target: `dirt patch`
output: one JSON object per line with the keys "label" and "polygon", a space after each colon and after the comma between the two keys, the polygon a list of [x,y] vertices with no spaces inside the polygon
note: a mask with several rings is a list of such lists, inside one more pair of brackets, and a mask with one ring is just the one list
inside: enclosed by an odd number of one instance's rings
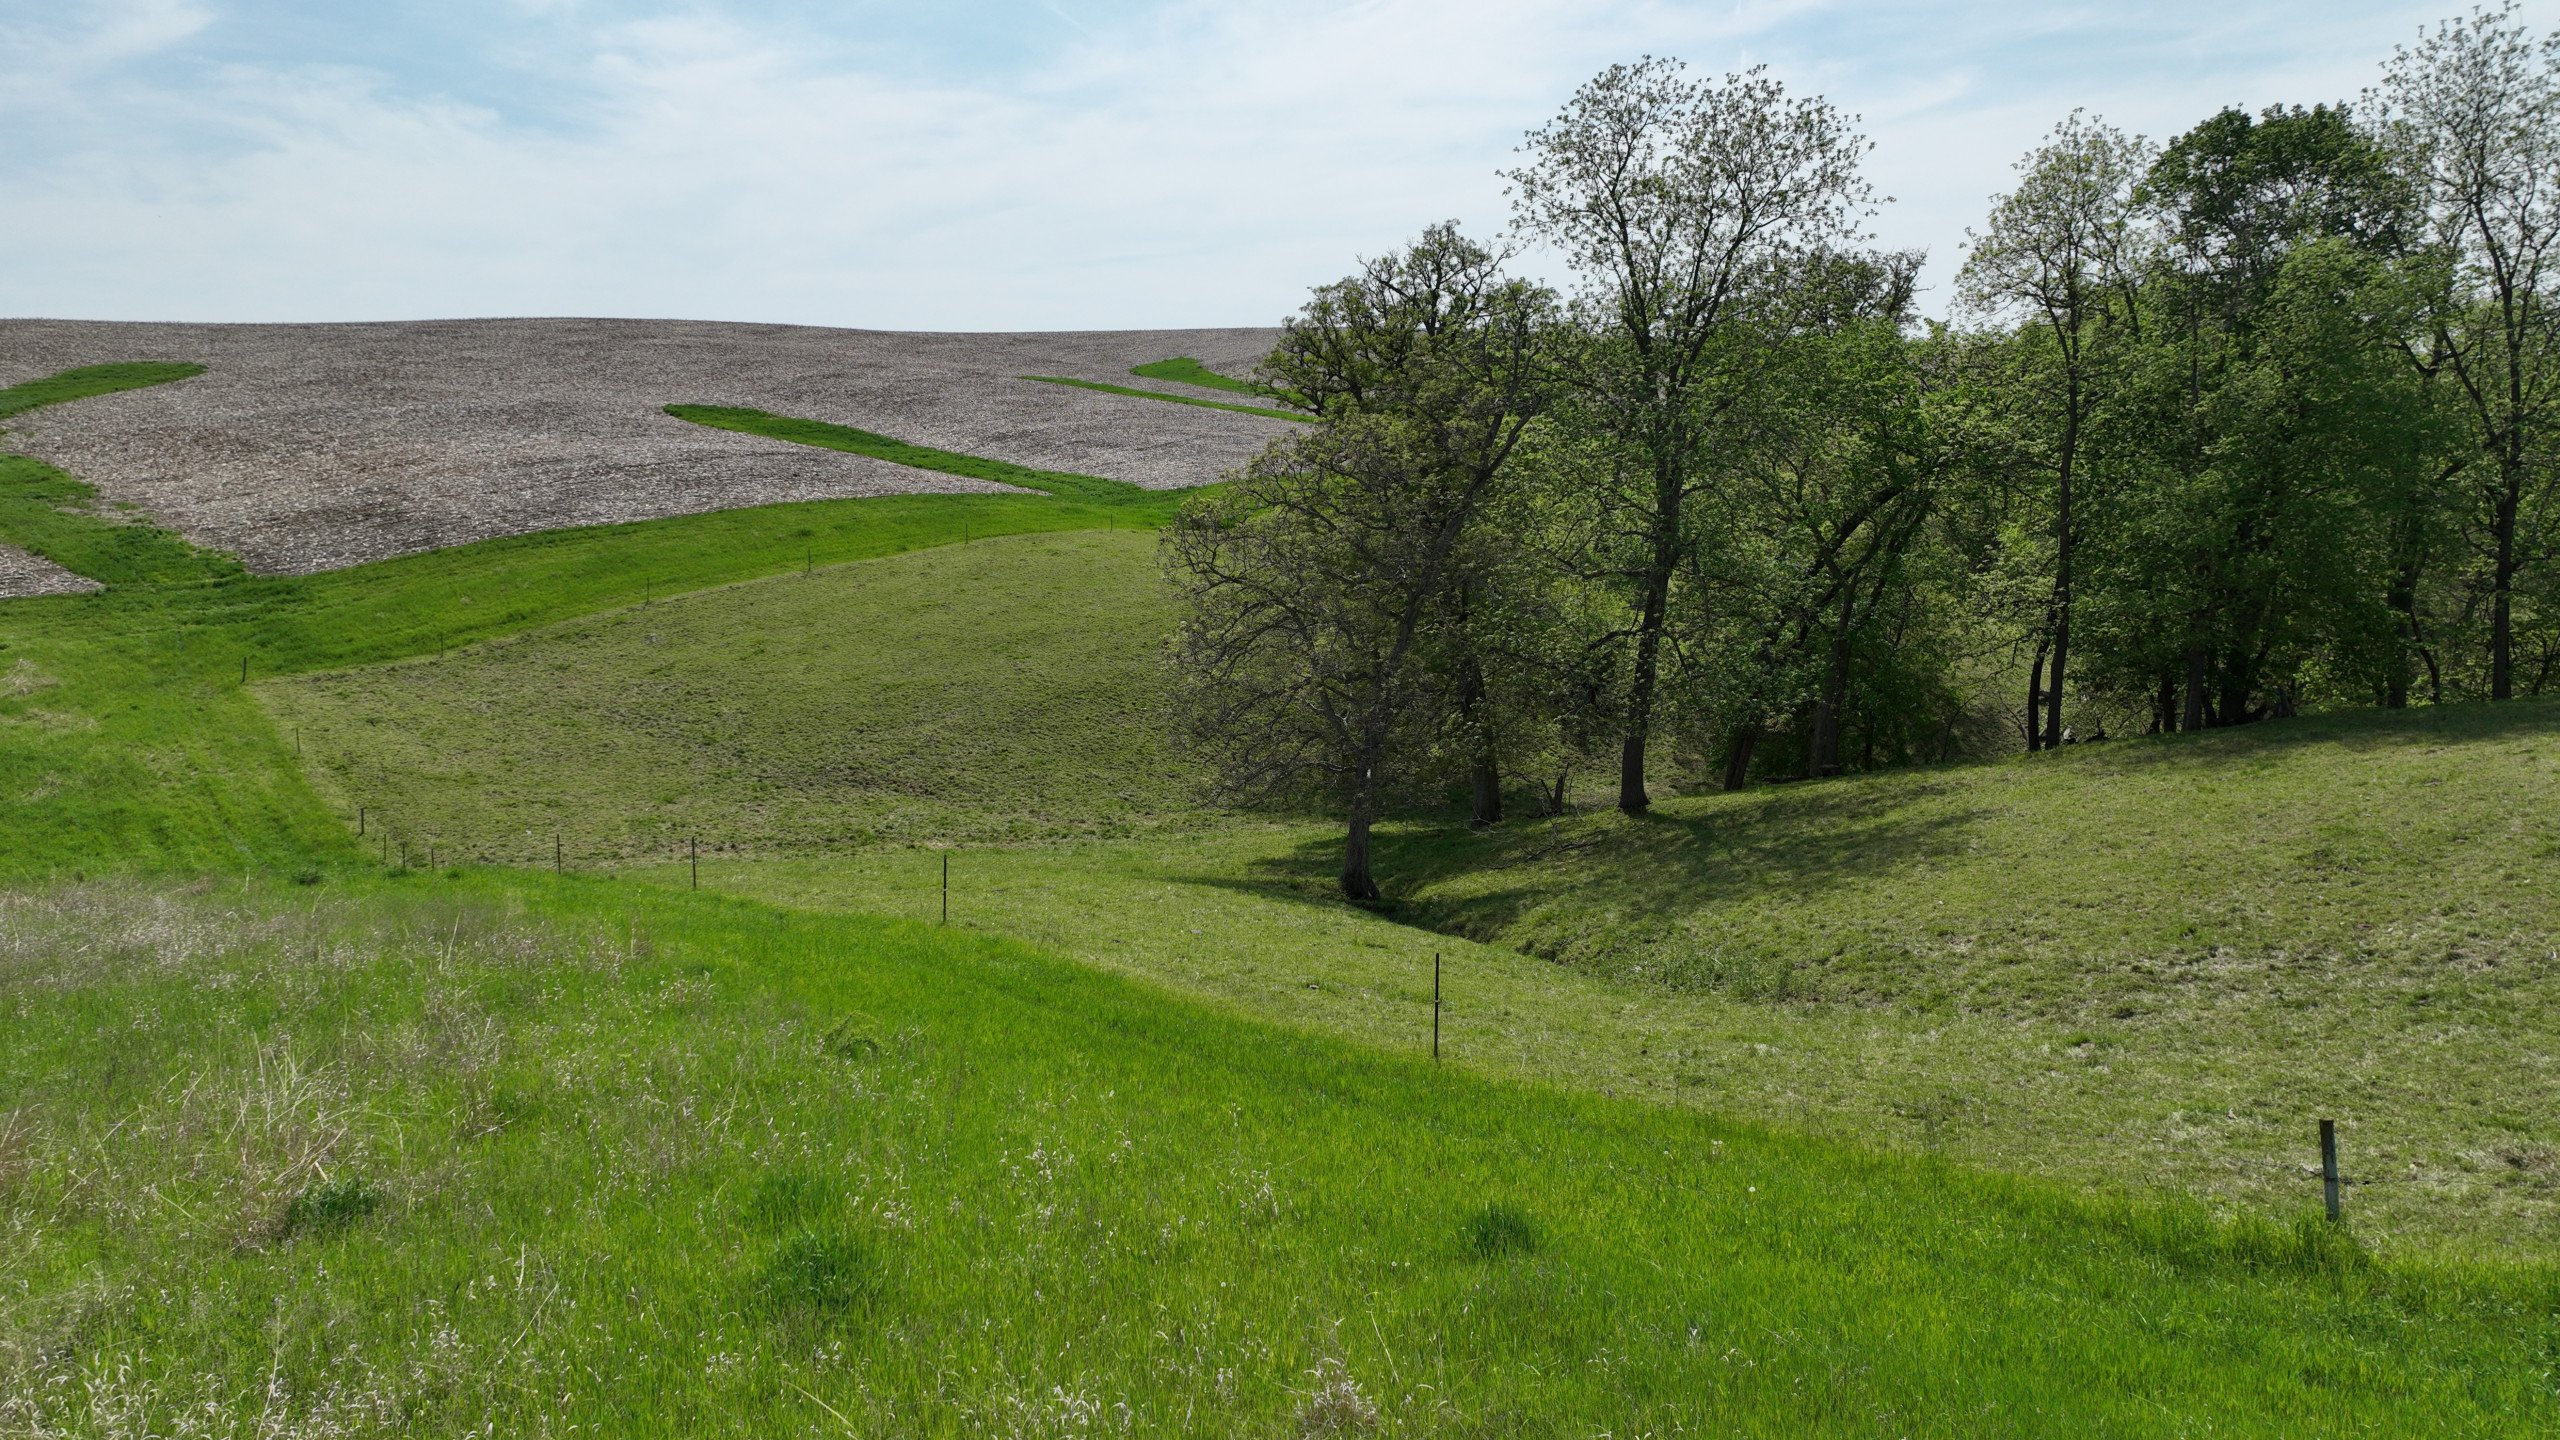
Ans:
{"label": "dirt patch", "polygon": [[[198,325],[0,319],[0,386],[87,364],[136,359],[196,360],[210,369],[194,379],[30,412],[12,421],[5,446],[55,464],[201,544],[234,553],[261,573],[307,573],[489,537],[788,501],[897,493],[1001,491],[1004,487],[677,421],[660,410],[670,402],[744,406],[863,428],[933,447],[1167,489],[1209,482],[1254,454],[1289,422],[1020,380],[1035,372],[1127,383],[1131,365],[1182,354],[1241,372],[1266,353],[1277,332],[1247,329],[1016,334],[922,334],[703,322],[534,319],[314,325]],[[0,555],[0,595],[41,592],[13,589],[8,559]]]}
{"label": "dirt patch", "polygon": [[98,582],[76,574],[50,561],[0,542],[0,599],[86,593],[102,589]]}

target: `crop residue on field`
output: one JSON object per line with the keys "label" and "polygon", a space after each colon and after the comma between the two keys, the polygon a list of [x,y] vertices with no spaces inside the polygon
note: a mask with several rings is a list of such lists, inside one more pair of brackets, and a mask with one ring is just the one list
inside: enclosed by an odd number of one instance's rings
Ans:
{"label": "crop residue on field", "polygon": [[[1180,353],[1247,370],[1271,343],[1271,330],[1146,331],[1057,334],[909,334],[749,324],[554,319],[315,325],[199,325],[0,320],[0,384],[103,362],[154,356],[202,362],[207,372],[181,382],[52,406],[13,420],[8,446],[52,463],[209,548],[233,553],[260,573],[306,573],[499,536],[801,500],[925,492],[1004,492],[982,481],[686,424],[662,412],[669,403],[742,406],[881,432],[920,446],[1164,489],[1207,483],[1259,451],[1284,420],[1026,381],[1025,372],[1124,380],[1132,366]],[[10,561],[0,556],[0,595],[35,592],[10,589]]]}

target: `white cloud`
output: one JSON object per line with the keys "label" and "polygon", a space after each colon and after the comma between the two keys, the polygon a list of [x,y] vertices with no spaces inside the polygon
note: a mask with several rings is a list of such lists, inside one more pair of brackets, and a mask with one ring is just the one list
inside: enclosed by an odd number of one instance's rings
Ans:
{"label": "white cloud", "polygon": [[2373,0],[2372,15],[2315,30],[2233,7],[2074,62],[2075,37],[2128,34],[2121,10],[2050,8],[2027,28],[1966,10],[1935,22],[1894,4],[1676,4],[1666,0],[1304,0],[1284,5],[1188,0],[1078,28],[1039,17],[1051,49],[1003,76],[935,71],[873,36],[705,8],[631,21],[545,0],[507,0],[549,48],[498,35],[515,70],[483,62],[468,104],[417,77],[283,56],[207,62],[173,77],[167,59],[210,23],[206,9],[183,0],[93,6],[35,41],[84,58],[33,156],[0,165],[14,220],[0,235],[0,311],[138,318],[384,318],[450,314],[655,314],[924,328],[1090,327],[1267,322],[1352,262],[1449,215],[1489,231],[1505,218],[1499,170],[1519,137],[1600,64],[1651,50],[1719,70],[1756,60],[1868,117],[1878,188],[1901,197],[1880,233],[1936,251],[1938,274],[2016,155],[2075,103],[2156,134],[2192,123],[2222,103],[2347,96],[2423,12]]}

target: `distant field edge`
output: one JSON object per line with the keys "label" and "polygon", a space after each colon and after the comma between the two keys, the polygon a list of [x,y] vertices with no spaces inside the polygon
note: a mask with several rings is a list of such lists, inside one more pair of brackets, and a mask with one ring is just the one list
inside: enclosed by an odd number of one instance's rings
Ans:
{"label": "distant field edge", "polygon": [[778,415],[755,408],[669,403],[664,412],[689,423],[864,456],[914,468],[1015,486],[1055,496],[1105,501],[1132,500],[1147,494],[1138,486],[1101,477],[1036,469],[1008,462],[927,447],[850,426]]}
{"label": "distant field edge", "polygon": [[1107,393],[1286,420],[1298,423],[1312,423],[1312,417],[1278,409],[1210,400],[1203,398],[1069,377],[1038,375],[1024,375],[1025,380],[1074,387]]}

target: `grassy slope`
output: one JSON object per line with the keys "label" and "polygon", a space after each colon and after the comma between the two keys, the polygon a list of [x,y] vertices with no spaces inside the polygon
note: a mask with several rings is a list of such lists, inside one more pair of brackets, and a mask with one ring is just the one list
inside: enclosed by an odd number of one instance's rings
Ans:
{"label": "grassy slope", "polygon": [[689,595],[379,670],[342,671],[273,682],[262,691],[343,800],[403,837],[437,837],[442,854],[519,861],[548,859],[557,832],[577,859],[664,853],[696,837],[714,850],[800,850],[892,840],[978,843],[1132,832],[1190,819],[1193,773],[1162,753],[1161,658],[1147,641],[1170,627],[1169,606],[1153,571],[1151,532],[1089,532],[985,541]]}
{"label": "grassy slope", "polygon": [[[2082,748],[2043,759],[1667,802],[1655,817],[1391,831],[1380,853],[1405,918],[1493,943],[1465,947],[1328,903],[1329,832],[1255,826],[1134,843],[965,854],[959,869],[963,918],[1264,1015],[1387,1043],[1411,1043],[1411,997],[1435,945],[1461,959],[1471,1061],[2103,1184],[2172,1187],[2279,1214],[2314,1192],[2301,1170],[2316,1117],[2345,1121],[2359,1226],[2405,1245],[2510,1242],[2560,1252],[2560,971],[2550,960],[2560,901],[2536,874],[2560,824],[2510,798],[2550,787],[2560,715],[2526,707],[2301,722],[2224,735]],[[558,825],[579,857],[669,853],[688,836],[791,862],[711,865],[706,883],[794,905],[931,914],[936,858],[899,852],[827,859],[831,841],[1056,839],[1161,826],[1183,791],[1146,715],[1164,613],[1143,536],[1090,535],[986,545],[729,589],[434,661],[279,684],[271,693],[352,804],[452,853],[543,858]]]}
{"label": "grassy slope", "polygon": [[322,1434],[598,1431],[629,1435],[1006,1434],[1286,1435],[1379,1427],[1391,1434],[2115,1435],[2519,1434],[2560,1425],[2550,1275],[2486,1287],[2372,1268],[2309,1228],[2223,1230],[2182,1211],[2082,1209],[2044,1191],[1644,1107],[1502,1085],[1192,1009],[1017,945],[922,927],[806,916],[604,882],[493,874],[153,896],[94,887],[0,909],[1,1219],[14,1260],[0,1279],[0,1430],[24,1433]]}

